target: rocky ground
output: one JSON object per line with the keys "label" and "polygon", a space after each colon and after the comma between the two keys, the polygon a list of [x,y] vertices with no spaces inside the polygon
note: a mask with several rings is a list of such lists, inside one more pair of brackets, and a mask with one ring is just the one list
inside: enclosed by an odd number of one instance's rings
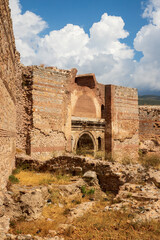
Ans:
{"label": "rocky ground", "polygon": [[[111,163],[98,160],[87,159],[81,158],[77,158],[79,163],[75,167],[72,160],[72,173],[77,170],[79,176],[71,176],[70,180],[64,184],[51,183],[51,182],[35,186],[9,183],[8,187],[8,191],[5,198],[5,208],[8,216],[11,220],[11,227],[5,239],[11,240],[20,239],[35,239],[39,240],[44,239],[48,240],[73,239],[66,237],[66,232],[73,232],[76,227],[75,221],[82,218],[88,212],[94,211],[98,214],[109,214],[112,212],[129,213],[133,222],[160,221],[160,171],[152,168],[147,169],[139,164],[135,164],[123,165],[119,163]],[[50,161],[50,170],[55,169],[54,161]],[[37,170],[38,163],[31,161],[32,170],[34,165]],[[25,232],[22,226],[26,226],[31,231]],[[42,225],[47,225],[47,229],[43,230]],[[101,207],[97,208],[97,204],[102,202]],[[67,169],[67,161],[65,157],[65,165]],[[41,170],[45,168],[41,162]],[[23,165],[25,160],[23,159]],[[61,158],[59,161],[63,161]]]}

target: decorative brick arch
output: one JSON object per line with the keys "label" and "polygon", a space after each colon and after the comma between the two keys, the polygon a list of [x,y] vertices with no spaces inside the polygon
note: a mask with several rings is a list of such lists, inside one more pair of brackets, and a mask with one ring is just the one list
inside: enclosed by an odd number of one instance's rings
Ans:
{"label": "decorative brick arch", "polygon": [[77,148],[77,145],[79,140],[82,136],[86,134],[89,135],[89,136],[91,139],[93,143],[94,149],[94,151],[97,151],[97,146],[95,138],[91,132],[87,131],[82,131],[84,132],[81,132],[76,140],[74,149],[76,152]]}

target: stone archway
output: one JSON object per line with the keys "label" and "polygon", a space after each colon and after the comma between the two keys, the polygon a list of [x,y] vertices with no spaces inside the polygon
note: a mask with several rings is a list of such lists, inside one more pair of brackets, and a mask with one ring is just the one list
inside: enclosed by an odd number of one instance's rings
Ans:
{"label": "stone archway", "polygon": [[85,155],[90,155],[94,156],[96,146],[95,145],[95,141],[92,135],[88,132],[84,132],[79,136],[76,146],[76,152],[78,155],[82,155],[87,156]]}

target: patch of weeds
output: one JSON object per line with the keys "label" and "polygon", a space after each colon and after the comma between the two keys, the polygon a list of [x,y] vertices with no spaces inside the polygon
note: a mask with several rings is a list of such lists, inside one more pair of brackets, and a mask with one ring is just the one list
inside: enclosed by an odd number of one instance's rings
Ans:
{"label": "patch of weeds", "polygon": [[100,160],[105,159],[105,152],[103,151],[100,151],[96,152],[95,158],[98,159],[102,159]]}
{"label": "patch of weeds", "polygon": [[115,162],[115,160],[113,156],[111,155],[113,154],[106,154],[105,159],[106,161],[114,163],[112,162]]}
{"label": "patch of weeds", "polygon": [[17,223],[13,220],[10,221],[10,226],[11,228],[15,228],[16,224]]}
{"label": "patch of weeds", "polygon": [[15,175],[20,173],[21,169],[20,168],[16,168],[12,171],[12,175]]}
{"label": "patch of weeds", "polygon": [[160,166],[160,156],[153,154],[154,155],[150,155],[139,158],[139,160],[142,164],[143,166],[147,168],[147,169],[151,167],[155,168],[159,168]]}
{"label": "patch of weeds", "polygon": [[30,170],[31,172],[31,166],[27,163],[23,163],[21,166],[21,170]]}
{"label": "patch of weeds", "polygon": [[92,189],[87,190],[86,194],[89,195],[93,195],[95,193],[95,189],[94,188],[90,188]]}
{"label": "patch of weeds", "polygon": [[94,155],[94,150],[88,147],[80,147],[82,148],[78,148],[76,151],[76,154],[82,156],[88,156],[89,158],[89,156],[93,157]]}
{"label": "patch of weeds", "polygon": [[10,175],[9,177],[9,181],[14,184],[15,184],[19,183],[19,179],[14,176],[15,175]]}
{"label": "patch of weeds", "polygon": [[81,193],[85,195],[85,194],[88,195],[93,195],[95,193],[95,189],[94,188],[88,189],[87,190],[86,186],[82,186],[81,189]]}
{"label": "patch of weeds", "polygon": [[128,157],[124,157],[122,160],[122,164],[124,165],[128,165],[132,163],[132,159]]}
{"label": "patch of weeds", "polygon": [[52,203],[56,204],[59,203],[60,198],[60,194],[59,190],[56,190],[52,191],[52,192],[50,197],[52,201]]}
{"label": "patch of weeds", "polygon": [[71,176],[69,175],[65,175],[60,174],[56,175],[56,177],[57,180],[61,180],[68,181],[69,180]]}
{"label": "patch of weeds", "polygon": [[18,234],[22,234],[22,231],[20,230],[16,230],[17,235]]}
{"label": "patch of weeds", "polygon": [[82,194],[86,194],[86,186],[82,186],[81,188],[81,192]]}
{"label": "patch of weeds", "polygon": [[55,182],[55,179],[49,178],[47,179],[43,179],[39,181],[39,185],[49,185],[54,182]]}

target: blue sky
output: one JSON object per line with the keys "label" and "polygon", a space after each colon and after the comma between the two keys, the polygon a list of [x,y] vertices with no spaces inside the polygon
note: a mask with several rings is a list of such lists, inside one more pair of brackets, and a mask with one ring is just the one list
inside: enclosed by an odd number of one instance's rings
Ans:
{"label": "blue sky", "polygon": [[147,19],[142,18],[143,11],[146,3],[139,0],[76,0],[78,1],[72,0],[45,0],[47,1],[41,0],[21,0],[22,12],[24,12],[28,10],[35,13],[43,18],[48,24],[48,29],[47,29],[41,33],[43,35],[47,33],[52,29],[58,30],[62,28],[69,23],[76,25],[82,26],[85,30],[85,32],[89,33],[89,30],[93,23],[99,21],[103,13],[107,12],[109,16],[110,15],[121,16],[125,23],[125,28],[130,34],[126,40],[124,40],[127,44],[133,47],[133,41],[141,27],[147,23]]}
{"label": "blue sky", "polygon": [[25,65],[40,64],[51,65],[66,69],[76,67],[79,73],[84,73],[95,72],[98,81],[107,84],[114,84],[138,88],[140,94],[147,93],[153,93],[160,95],[160,36],[160,0],[98,0],[44,0],[10,0],[10,3],[17,48],[21,55],[21,60]]}

